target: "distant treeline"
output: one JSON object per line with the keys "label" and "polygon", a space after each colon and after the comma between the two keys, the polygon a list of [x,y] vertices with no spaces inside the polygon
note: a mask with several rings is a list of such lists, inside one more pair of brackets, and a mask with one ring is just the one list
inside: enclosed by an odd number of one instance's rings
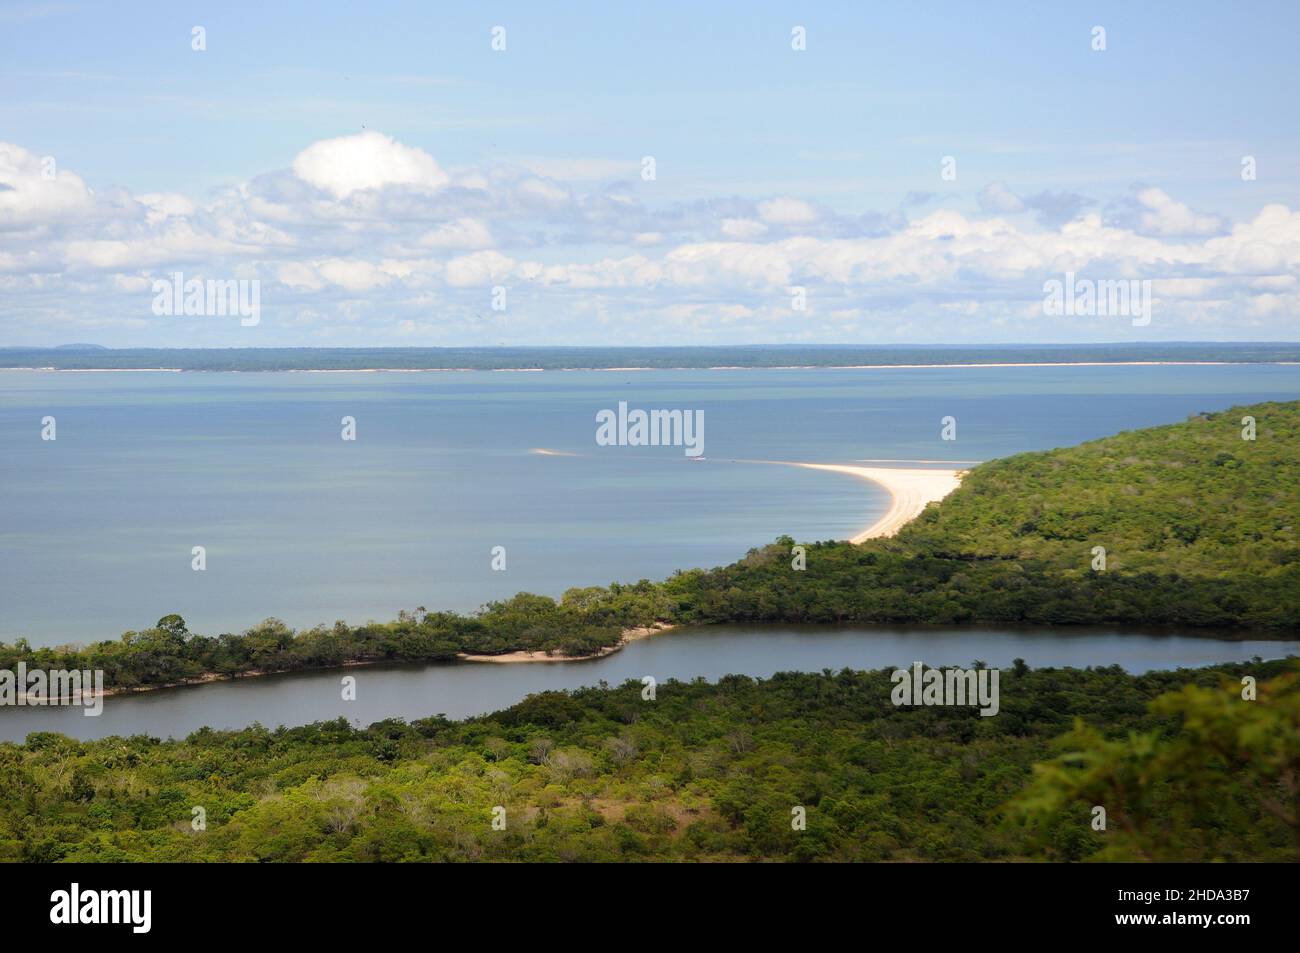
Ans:
{"label": "distant treeline", "polygon": [[[1033,670],[1019,661],[1000,673],[1001,711],[991,718],[963,706],[895,707],[888,671],[724,677],[716,683],[667,681],[646,701],[640,684],[536,694],[504,711],[459,723],[436,717],[353,728],[345,719],[288,729],[199,730],[182,741],[139,736],[80,742],[54,733],[32,733],[23,745],[0,743],[0,861],[58,862],[209,861],[270,862],[407,861],[1007,861],[1020,860],[1277,861],[1297,858],[1300,825],[1294,813],[1295,778],[1300,774],[1300,698],[1293,662],[1258,662],[1133,676],[1118,668]],[[1241,697],[1246,675],[1258,683],[1252,701]]]}
{"label": "distant treeline", "polygon": [[0,646],[0,666],[103,670],[109,687],[148,687],[200,677],[331,667],[358,661],[439,661],[465,653],[498,654],[522,649],[581,656],[618,642],[623,629],[657,623],[782,622],[988,624],[1104,624],[1283,632],[1300,630],[1300,402],[1258,404],[1195,417],[1180,424],[1129,432],[1065,449],[1017,455],[977,466],[949,498],[930,507],[893,540],[809,543],[796,561],[795,540],[786,536],[727,567],[679,572],[665,581],[569,589],[560,600],[524,592],[471,615],[415,609],[390,622],[322,627],[297,632],[273,619],[240,634],[192,635],[179,615],[168,616],[149,629],[81,648],[32,648],[26,641]]}
{"label": "distant treeline", "polygon": [[163,368],[200,371],[255,371],[381,369],[547,369],[763,367],[940,364],[985,364],[1153,361],[1300,362],[1300,343],[1178,343],[1068,345],[908,346],[796,345],[762,346],[659,347],[258,348],[198,349],[156,348],[109,349],[86,345],[51,348],[0,348],[0,368],[113,369]]}

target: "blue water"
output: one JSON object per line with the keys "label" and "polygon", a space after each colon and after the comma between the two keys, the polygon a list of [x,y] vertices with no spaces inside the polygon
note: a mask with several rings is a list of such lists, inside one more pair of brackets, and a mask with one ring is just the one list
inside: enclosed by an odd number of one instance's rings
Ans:
{"label": "blue water", "polygon": [[[622,372],[240,373],[51,373],[0,371],[0,638],[29,637],[36,645],[110,638],[179,611],[197,632],[239,631],[271,615],[296,626],[390,618],[402,607],[469,609],[524,589],[558,596],[566,587],[662,577],[681,567],[721,565],[785,532],[801,539],[847,538],[883,513],[887,500],[874,486],[842,475],[738,461],[775,460],[845,463],[866,459],[978,460],[1074,443],[1240,403],[1300,397],[1300,366],[1234,366],[751,370]],[[594,414],[622,400],[634,407],[704,410],[706,461],[690,462],[679,448],[598,447]],[[41,417],[57,417],[58,440],[40,440]],[[356,417],[358,440],[340,440],[340,417]],[[191,547],[206,546],[207,571],[191,571]],[[958,440],[940,440],[940,419],[955,416]],[[506,549],[506,572],[491,570],[493,546]],[[535,447],[575,454],[543,457]]]}

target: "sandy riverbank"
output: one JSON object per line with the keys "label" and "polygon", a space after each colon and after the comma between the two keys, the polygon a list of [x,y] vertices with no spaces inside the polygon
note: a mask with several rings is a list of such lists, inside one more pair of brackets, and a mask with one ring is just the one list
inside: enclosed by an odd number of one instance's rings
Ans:
{"label": "sandy riverbank", "polygon": [[943,499],[960,485],[961,478],[967,471],[962,469],[874,467],[826,464],[799,463],[795,466],[847,474],[869,480],[881,486],[891,495],[891,505],[882,517],[850,539],[851,543],[860,543],[868,539],[893,536],[907,523],[919,515],[929,503]]}
{"label": "sandy riverbank", "polygon": [[579,656],[550,655],[541,651],[519,651],[494,655],[460,653],[457,658],[465,661],[501,663],[552,662],[569,662],[595,659],[607,656],[619,650],[627,643],[665,631],[675,627],[670,624],[661,623],[656,625],[627,629],[622,632],[620,641],[611,646],[604,646],[595,653]]}
{"label": "sandy riverbank", "polygon": [[[164,689],[189,687],[221,682],[263,677],[269,675],[285,675],[315,673],[375,665],[393,662],[385,659],[368,659],[364,660],[350,660],[322,668],[308,668],[279,671],[249,670],[231,674],[207,673],[196,677],[160,684],[110,688],[100,693],[87,692],[85,698],[123,696],[127,697]],[[580,661],[600,658],[619,650],[627,643],[674,628],[669,624],[661,623],[655,625],[624,630],[618,643],[603,647],[597,652],[580,656],[552,656],[542,652],[528,652],[520,651],[496,655],[478,655],[463,653],[457,655],[458,660],[474,662],[492,662],[499,663]]]}

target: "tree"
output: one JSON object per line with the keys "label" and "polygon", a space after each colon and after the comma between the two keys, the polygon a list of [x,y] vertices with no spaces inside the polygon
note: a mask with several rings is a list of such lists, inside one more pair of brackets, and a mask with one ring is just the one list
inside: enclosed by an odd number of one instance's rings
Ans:
{"label": "tree", "polygon": [[1105,809],[1106,829],[1096,835],[1092,857],[1108,860],[1242,859],[1244,846],[1257,845],[1250,856],[1290,853],[1300,861],[1300,672],[1293,671],[1258,685],[1258,700],[1247,700],[1242,684],[1226,680],[1214,688],[1193,685],[1159,696],[1150,704],[1151,715],[1175,720],[1175,727],[1110,738],[1076,720],[1075,729],[1061,740],[1067,751],[1052,761],[1035,766],[1033,784],[1011,805],[1011,813],[1043,832],[1057,831],[1064,813],[1087,825],[1098,807]]}
{"label": "tree", "polygon": [[159,619],[155,627],[167,633],[177,639],[182,640],[189,634],[185,620],[178,614],[173,613],[165,616]]}

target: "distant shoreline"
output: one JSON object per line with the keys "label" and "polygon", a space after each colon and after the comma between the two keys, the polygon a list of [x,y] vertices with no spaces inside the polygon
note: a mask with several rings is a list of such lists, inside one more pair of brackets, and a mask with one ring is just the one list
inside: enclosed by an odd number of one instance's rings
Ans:
{"label": "distant shoreline", "polygon": [[552,368],[526,367],[500,368],[449,367],[413,368],[380,367],[372,368],[303,368],[225,369],[162,367],[114,368],[0,367],[0,371],[16,371],[41,373],[218,373],[263,374],[267,373],[320,374],[392,373],[397,374],[430,373],[482,373],[641,372],[788,370],[887,370],[892,369],[1090,367],[1169,366],[1300,366],[1300,361],[1249,361],[1140,360],[1136,361],[1070,361],[886,364],[845,364],[666,366],[558,367]]}

